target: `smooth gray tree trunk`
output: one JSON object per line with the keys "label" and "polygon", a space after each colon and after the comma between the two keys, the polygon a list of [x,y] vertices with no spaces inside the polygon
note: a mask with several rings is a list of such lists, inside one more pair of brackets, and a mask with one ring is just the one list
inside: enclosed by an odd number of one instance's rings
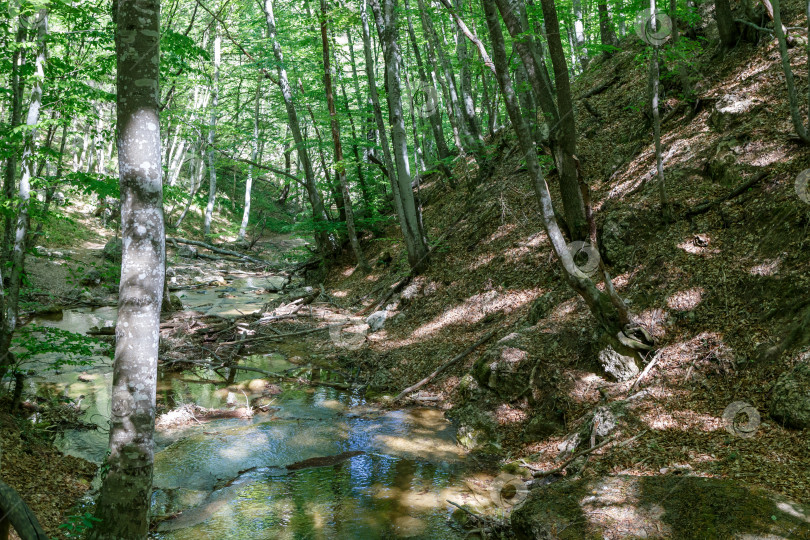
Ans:
{"label": "smooth gray tree trunk", "polygon": [[[650,60],[650,98],[652,117],[653,115],[654,139],[660,199],[662,210],[662,214],[665,220],[669,220],[669,207],[666,192],[666,188],[663,162],[661,136],[661,122],[659,105],[660,91],[660,80],[659,59],[660,53],[659,46],[655,45],[653,54]],[[656,29],[657,21],[654,15],[650,21],[652,32],[655,33]],[[656,4],[655,0],[650,0],[651,12],[656,14]]]}
{"label": "smooth gray tree trunk", "polygon": [[[560,152],[556,159],[560,174],[560,184],[565,218],[573,240],[583,240],[588,237],[588,228],[576,159],[576,126],[568,68],[562,43],[556,8],[553,0],[541,0],[550,56],[554,70],[559,118],[559,134]],[[554,126],[552,131],[558,128]]]}
{"label": "smooth gray tree trunk", "polygon": [[[251,143],[251,161],[256,162],[258,154],[259,134],[259,122],[262,80],[265,76],[260,73],[257,79],[257,84],[255,97],[254,114],[253,137]],[[253,166],[249,164],[246,182],[244,200],[244,207],[242,219],[238,237],[239,241],[245,239],[250,214],[253,177]]]}
{"label": "smooth gray tree trunk", "polygon": [[493,49],[493,57],[497,72],[498,81],[530,175],[532,179],[544,227],[565,279],[574,290],[583,298],[601,327],[617,342],[616,336],[620,334],[629,322],[628,310],[613,288],[607,273],[603,272],[606,281],[608,292],[601,292],[592,280],[577,267],[556,220],[550,193],[539,163],[536,147],[533,143],[528,125],[521,114],[517,97],[508,70],[505,44],[495,3],[483,2]]}
{"label": "smooth gray tree trunk", "polygon": [[204,235],[209,237],[217,190],[217,175],[215,163],[215,145],[219,92],[219,80],[221,60],[221,38],[217,28],[215,28],[215,38],[213,44],[213,67],[214,67],[211,93],[212,97],[208,136],[208,147],[207,152],[209,179],[209,196],[204,218]]}
{"label": "smooth gray tree trunk", "polygon": [[438,91],[428,78],[423,61],[421,51],[418,45],[410,11],[406,0],[405,5],[407,17],[408,33],[413,51],[420,83],[420,96],[423,100],[420,112],[420,116],[426,116],[429,122],[436,147],[439,161],[439,168],[453,186],[455,181],[449,168],[448,164],[452,156],[445,140],[441,120],[441,110],[438,95]]}
{"label": "smooth gray tree trunk", "polygon": [[357,269],[363,273],[370,272],[370,267],[364,256],[357,237],[351,199],[346,176],[346,168],[343,159],[342,143],[340,137],[340,127],[335,104],[332,79],[330,47],[329,45],[327,16],[329,11],[325,0],[320,0],[321,16],[321,33],[324,69],[324,85],[330,118],[330,123],[334,149],[335,173],[337,177],[342,194],[345,218],[349,240],[357,262]]}
{"label": "smooth gray tree trunk", "polygon": [[[401,95],[401,54],[398,42],[397,25],[398,6],[396,0],[385,0],[382,9],[382,32],[380,37],[384,52],[388,95],[389,117],[391,128],[394,158],[395,156],[397,183],[391,187],[400,198],[402,211],[400,222],[411,268],[418,273],[428,262],[428,248],[421,227],[412,187],[412,181],[408,156],[407,139]],[[369,0],[376,12],[380,10],[379,0]]]}
{"label": "smooth gray tree trunk", "polygon": [[[42,103],[46,49],[45,39],[48,31],[48,9],[41,9],[32,23],[36,34],[37,51],[34,68],[35,74],[31,90],[29,107],[25,122],[27,129],[24,141],[21,163],[21,173],[17,196],[16,218],[11,255],[10,283],[7,290],[3,293],[3,302],[2,325],[0,325],[0,378],[4,375],[12,357],[10,352],[11,342],[18,323],[20,288],[22,283],[27,237],[30,221],[29,211],[31,182],[35,175],[38,128]],[[4,284],[0,276],[0,290]]]}
{"label": "smooth gray tree trunk", "polygon": [[304,171],[307,192],[311,207],[315,226],[315,238],[318,249],[324,258],[330,258],[337,248],[334,237],[326,230],[326,224],[328,220],[321,195],[317,188],[312,162],[306,149],[294,101],[292,89],[288,78],[281,47],[278,41],[272,0],[264,0],[263,5],[269,37],[272,43],[278,78],[277,82],[281,91],[288,117],[288,122],[295,143],[298,156]]}
{"label": "smooth gray tree trunk", "polygon": [[110,453],[106,462],[108,469],[97,501],[96,517],[102,520],[89,532],[93,540],[142,540],[147,537],[154,457],[154,432],[160,314],[165,276],[164,219],[162,201],[162,177],[159,117],[160,8],[158,0],[118,0],[116,13],[117,101],[117,138],[121,201],[121,229],[123,245],[111,400]]}

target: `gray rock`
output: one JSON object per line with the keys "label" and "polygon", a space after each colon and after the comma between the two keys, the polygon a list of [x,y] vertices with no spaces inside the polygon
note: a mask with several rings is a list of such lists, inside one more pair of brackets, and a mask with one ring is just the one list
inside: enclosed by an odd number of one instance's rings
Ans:
{"label": "gray rock", "polygon": [[603,439],[611,434],[615,429],[618,423],[616,415],[611,410],[609,407],[604,406],[596,409],[593,416],[592,425],[599,439]]}
{"label": "gray rock", "polygon": [[599,353],[598,359],[604,370],[615,379],[620,382],[627,381],[639,375],[639,369],[633,357],[622,355],[615,350],[609,345]]}
{"label": "gray rock", "polygon": [[710,128],[715,131],[721,133],[726,133],[733,127],[742,123],[756,107],[758,103],[755,98],[748,96],[742,96],[734,94],[727,94],[718,100],[714,107],[711,111],[707,122]]}
{"label": "gray rock", "polygon": [[382,310],[371,314],[366,320],[366,322],[369,326],[370,332],[375,332],[383,328],[385,324],[386,320],[388,316],[388,311]]}
{"label": "gray rock", "polygon": [[288,282],[288,278],[281,276],[272,276],[267,279],[266,286],[265,288],[270,292],[278,292],[282,290]]}
{"label": "gray rock", "polygon": [[771,415],[786,426],[798,429],[810,429],[810,362],[805,361],[798,364],[791,370],[780,376],[773,389],[770,411]]}
{"label": "gray rock", "polygon": [[122,256],[123,247],[122,240],[116,237],[107,242],[103,249],[103,256],[104,258],[114,262],[121,262]]}
{"label": "gray rock", "polygon": [[551,539],[570,540],[613,538],[712,538],[761,539],[807,538],[810,533],[810,508],[781,499],[761,489],[749,487],[732,480],[670,474],[661,476],[637,476],[621,475],[594,479],[560,480],[530,491],[527,499],[512,511],[511,522],[516,537],[521,540]]}
{"label": "gray rock", "polygon": [[198,258],[198,251],[196,247],[188,245],[181,245],[177,251],[178,256],[186,258]]}

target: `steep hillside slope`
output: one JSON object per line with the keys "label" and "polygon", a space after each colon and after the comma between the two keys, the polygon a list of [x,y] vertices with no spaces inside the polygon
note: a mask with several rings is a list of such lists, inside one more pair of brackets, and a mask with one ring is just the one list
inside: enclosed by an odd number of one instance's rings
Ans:
{"label": "steep hillside slope", "polygon": [[[393,395],[424,377],[493,329],[496,337],[430,383],[415,401],[443,406],[461,425],[461,440],[479,450],[532,461],[539,468],[550,468],[563,443],[578,432],[595,443],[605,436],[595,423],[618,423],[612,434],[622,440],[641,435],[626,446],[611,445],[587,466],[586,475],[621,471],[650,474],[686,464],[698,475],[730,477],[801,500],[810,500],[809,474],[795,463],[810,463],[810,441],[804,432],[786,428],[769,415],[775,382],[801,360],[798,346],[775,360],[762,357],[763,349],[782,340],[800,318],[807,300],[810,259],[806,246],[810,207],[796,192],[796,176],[810,165],[810,152],[793,135],[776,41],[762,39],[759,44],[743,43],[728,53],[711,44],[689,66],[698,99],[690,102],[680,99],[674,76],[667,80],[662,112],[664,156],[668,193],[676,213],[672,223],[662,219],[658,198],[651,118],[646,106],[647,72],[642,43],[628,36],[621,53],[595,60],[574,85],[581,167],[591,188],[602,251],[621,294],[656,339],[657,351],[646,359],[656,363],[637,385],[638,373],[621,383],[605,373],[598,356],[605,358],[592,316],[561,278],[536,209],[536,201],[511,132],[500,132],[490,142],[498,161],[495,175],[471,197],[431,177],[420,189],[430,239],[439,241],[429,269],[387,302],[392,308],[386,328],[370,336],[370,347],[342,355],[346,361],[373,374],[369,382],[377,392]],[[407,273],[402,245],[374,239],[367,244],[371,260],[381,259],[371,276],[353,275],[349,265],[331,273],[327,284],[346,307],[371,306]],[[724,428],[723,413],[734,402],[747,402],[762,418],[750,439]],[[805,71],[806,50],[796,46],[791,52],[796,73]],[[472,160],[460,160],[454,169],[458,176],[474,175]],[[785,5],[785,20],[799,18],[799,4]],[[593,414],[597,407],[607,408],[613,421]],[[552,171],[547,180],[555,193],[556,176]],[[733,193],[729,200],[703,207]]]}

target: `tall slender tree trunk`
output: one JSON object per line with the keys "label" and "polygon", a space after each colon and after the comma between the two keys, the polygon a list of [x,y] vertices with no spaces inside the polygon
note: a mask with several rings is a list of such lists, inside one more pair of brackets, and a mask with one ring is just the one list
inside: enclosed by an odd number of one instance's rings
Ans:
{"label": "tall slender tree trunk", "polygon": [[735,21],[729,0],[715,0],[715,19],[717,23],[721,44],[726,48],[732,48],[736,45],[739,38],[739,29]]}
{"label": "tall slender tree trunk", "polygon": [[[665,220],[669,220],[670,216],[669,207],[667,199],[666,190],[662,151],[661,134],[661,123],[659,105],[660,83],[659,60],[660,50],[658,45],[654,45],[653,55],[650,60],[650,82],[649,80],[651,110],[653,118],[655,152],[656,156],[657,169],[659,184],[659,193],[662,210],[662,214]],[[650,21],[652,32],[655,33],[657,21],[654,15]],[[655,0],[650,0],[651,12],[656,14],[656,4]]]}
{"label": "tall slender tree trunk", "polygon": [[586,39],[583,8],[581,0],[573,0],[572,4],[574,17],[574,35],[576,48],[576,52],[580,62],[583,71],[587,68],[589,61],[586,43]]}
{"label": "tall slender tree trunk", "polygon": [[620,336],[629,322],[629,313],[621,298],[615,293],[607,273],[603,271],[607,292],[600,291],[592,280],[577,267],[556,220],[550,193],[540,166],[536,148],[532,140],[528,125],[521,114],[516,94],[509,75],[505,45],[495,5],[489,2],[483,2],[493,49],[493,58],[496,66],[498,79],[510,119],[516,131],[519,144],[524,154],[526,165],[533,180],[535,193],[539,204],[543,224],[566,281],[585,301],[601,327],[612,339],[614,343],[621,344]]}
{"label": "tall slender tree trunk", "polygon": [[408,32],[416,63],[417,71],[419,77],[421,93],[424,101],[419,114],[427,117],[430,125],[433,138],[436,144],[437,154],[439,161],[439,169],[454,187],[455,181],[448,165],[452,156],[445,140],[441,120],[441,110],[437,90],[427,75],[423,61],[421,51],[418,45],[407,0],[405,5],[408,27]]}
{"label": "tall slender tree trunk", "polygon": [[213,44],[213,65],[214,69],[213,74],[211,96],[212,94],[211,111],[209,123],[207,157],[208,161],[209,183],[209,196],[204,218],[204,235],[209,237],[211,230],[211,225],[216,197],[217,187],[217,174],[215,160],[215,143],[219,94],[219,81],[221,58],[221,38],[219,34],[218,28],[215,27],[215,38]]}
{"label": "tall slender tree trunk", "polygon": [[[30,221],[29,209],[31,180],[35,175],[38,128],[42,103],[46,49],[45,39],[48,31],[48,9],[40,9],[33,24],[36,31],[37,52],[34,69],[35,75],[31,90],[29,107],[26,119],[26,134],[24,138],[16,217],[16,225],[13,237],[13,246],[11,255],[10,283],[6,292],[0,293],[3,297],[0,331],[0,379],[4,375],[12,358],[10,351],[11,341],[17,325],[20,290],[25,259],[26,242]],[[0,274],[0,292],[3,284]]]}
{"label": "tall slender tree trunk", "polygon": [[[397,178],[386,126],[383,116],[377,87],[375,61],[373,56],[370,29],[369,25],[368,0],[363,0],[361,15],[365,68],[369,86],[369,97],[376,129],[369,129],[369,141],[377,140],[375,136],[379,136],[380,144],[383,153],[384,163],[391,188],[396,186]],[[393,190],[393,195],[397,216],[401,215],[402,209],[402,204],[397,190]]]}
{"label": "tall slender tree trunk", "polygon": [[[779,0],[773,0],[774,30],[777,37],[782,65],[788,93],[790,111],[793,124],[797,134],[805,144],[810,144],[810,131],[801,116],[799,105],[799,100],[796,88],[794,76],[790,63],[790,58],[788,52],[786,36],[781,17],[781,9]],[[808,22],[808,29],[810,29],[810,4],[807,8]],[[807,64],[808,74],[810,74],[810,55],[807,60]],[[810,89],[808,89],[807,102],[810,106]]]}
{"label": "tall slender tree trunk", "polygon": [[[352,139],[351,147],[354,158],[358,184],[361,192],[363,208],[367,216],[370,216],[372,207],[371,196],[364,170],[359,147],[357,143],[358,139],[357,129],[346,89],[345,82],[338,69],[337,74],[338,81],[345,106],[347,118],[350,124]],[[354,65],[353,43],[350,37],[351,33],[347,31],[348,47],[352,50],[351,55],[352,70],[356,73],[356,68]],[[333,57],[337,66],[337,56],[334,52],[337,48],[334,43],[334,36],[332,36],[332,43]],[[362,104],[361,95],[358,89],[357,96],[359,107],[362,110]]]}
{"label": "tall slender tree trunk", "polygon": [[277,82],[281,91],[288,117],[288,123],[294,139],[298,156],[304,171],[307,192],[311,207],[315,228],[315,238],[318,249],[324,258],[329,259],[336,249],[336,243],[333,237],[326,229],[327,218],[322,198],[317,188],[314,172],[301,130],[296,109],[292,90],[284,63],[283,53],[277,37],[276,23],[273,8],[273,0],[264,0],[263,4],[268,32],[268,36],[271,42],[275,59],[278,78]]}
{"label": "tall slender tree trunk", "polygon": [[428,259],[428,248],[421,229],[414,197],[408,156],[407,139],[401,95],[401,57],[397,32],[397,20],[398,8],[396,0],[384,0],[384,9],[380,10],[379,0],[369,0],[376,12],[382,11],[382,32],[380,37],[384,52],[388,94],[389,116],[396,167],[397,182],[391,188],[400,199],[402,212],[400,222],[411,268],[417,272],[424,268]]}
{"label": "tall slender tree trunk", "polygon": [[351,199],[346,176],[346,172],[340,136],[340,127],[335,104],[332,81],[330,50],[328,35],[328,11],[326,0],[320,0],[322,18],[321,23],[321,31],[324,71],[324,85],[327,99],[334,150],[335,171],[342,193],[345,217],[350,244],[355,255],[358,270],[363,273],[369,273],[370,267],[364,256],[357,237]]}
{"label": "tall slender tree trunk", "polygon": [[165,256],[159,116],[160,93],[159,88],[160,14],[158,0],[119,0],[114,18],[117,23],[116,37],[117,75],[117,135],[121,200],[121,226],[123,245],[111,404],[110,453],[107,459],[108,471],[103,481],[96,508],[96,517],[102,520],[89,532],[93,540],[142,540],[147,537],[154,456],[154,432],[160,312],[165,278]]}
{"label": "tall slender tree trunk", "polygon": [[611,23],[606,0],[599,0],[597,6],[599,18],[600,32],[600,40],[602,45],[614,47],[618,46],[618,39]]}
{"label": "tall slender tree trunk", "polygon": [[[22,99],[24,91],[24,85],[20,80],[20,70],[24,61],[24,50],[21,45],[26,39],[26,25],[20,16],[15,42],[15,48],[12,54],[10,79],[11,101],[9,125],[9,129],[13,130],[21,124],[22,118]],[[8,202],[13,198],[18,164],[17,154],[18,150],[18,137],[13,135],[5,138],[5,144],[9,145],[3,184],[5,198]],[[12,247],[14,227],[13,215],[7,213],[4,218],[4,232],[2,248],[0,252],[1,263],[9,260]]]}
{"label": "tall slender tree trunk", "polygon": [[[254,110],[253,137],[251,144],[251,161],[256,162],[258,154],[259,134],[259,119],[262,81],[264,76],[261,72],[257,79],[257,83]],[[243,215],[238,238],[244,241],[249,220],[251,205],[251,201],[253,178],[253,166],[248,164],[248,169],[245,190]]]}
{"label": "tall slender tree trunk", "polygon": [[560,122],[560,155],[557,160],[558,168],[561,164],[560,185],[565,216],[573,240],[585,240],[588,236],[588,228],[583,199],[581,191],[577,164],[575,159],[576,151],[576,129],[570,81],[560,34],[559,20],[553,0],[541,0],[549,50],[555,76],[557,100]]}

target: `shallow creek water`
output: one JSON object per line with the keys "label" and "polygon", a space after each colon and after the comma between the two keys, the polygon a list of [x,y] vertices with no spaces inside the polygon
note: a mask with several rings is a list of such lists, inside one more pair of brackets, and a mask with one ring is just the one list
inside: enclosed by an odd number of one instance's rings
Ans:
{"label": "shallow creek water", "polygon": [[[281,383],[275,388],[270,410],[247,419],[220,419],[157,431],[152,515],[160,520],[152,539],[236,539],[405,538],[450,539],[465,536],[449,520],[451,508],[445,501],[465,502],[468,495],[462,476],[464,455],[456,443],[454,431],[439,411],[428,409],[385,411],[369,406],[360,395],[328,387]],[[187,403],[210,408],[225,408],[230,403],[242,406],[264,386],[249,373],[239,372],[234,385],[215,384],[216,374],[199,371],[192,373],[160,373],[157,401],[171,408]],[[76,399],[83,395],[84,420],[106,428],[110,409],[111,366],[108,359],[93,366],[64,366],[60,372],[41,370],[30,382],[32,391],[52,391]],[[225,316],[253,312],[268,299],[255,293],[262,286],[259,278],[235,282],[226,288],[181,291],[185,307]],[[115,323],[115,308],[66,310],[60,317],[35,319],[33,323],[78,332]],[[108,443],[105,431],[69,431],[56,441],[63,452],[101,463]],[[242,364],[297,377],[338,379],[336,375],[308,366],[293,365],[277,352],[243,358]],[[306,459],[337,456],[325,466],[289,470],[285,467]],[[40,358],[40,369],[49,359]]]}

